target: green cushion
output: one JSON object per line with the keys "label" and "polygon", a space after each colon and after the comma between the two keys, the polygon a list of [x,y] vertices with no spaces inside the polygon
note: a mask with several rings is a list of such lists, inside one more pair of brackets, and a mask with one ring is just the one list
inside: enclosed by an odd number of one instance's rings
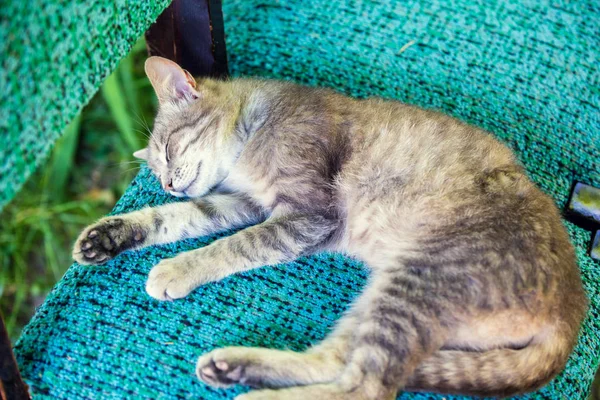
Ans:
{"label": "green cushion", "polygon": [[0,148],[0,209],[13,198],[27,178],[46,157],[53,144],[67,125],[91,98],[104,80],[128,52],[137,39],[149,26],[169,3],[169,0],[138,1],[132,0],[84,0],[66,1],[44,0],[0,0],[0,134],[3,142]]}
{"label": "green cushion", "polygon": [[[571,183],[577,179],[600,187],[600,119],[599,31],[600,8],[594,0],[571,2],[556,0],[489,1],[478,5],[469,0],[331,1],[238,0],[225,2],[224,7],[230,66],[235,76],[257,75],[332,87],[356,96],[379,95],[441,110],[493,132],[515,150],[533,178],[562,207],[567,200]],[[357,263],[338,255],[325,254],[274,267],[263,268],[202,287],[184,299],[166,303],[153,300],[144,292],[145,275],[160,259],[213,241],[215,236],[129,252],[101,267],[72,266],[24,331],[15,349],[24,376],[38,398],[175,398],[226,399],[249,389],[241,387],[217,391],[197,381],[193,374],[196,357],[209,350],[230,344],[302,349],[323,338],[364,283],[367,273]],[[564,372],[543,390],[522,398],[541,399],[585,399],[600,358],[600,267],[585,254],[591,234],[567,223],[577,254],[591,306],[579,343]],[[169,201],[147,169],[142,170],[113,212],[118,213]],[[455,398],[450,396],[404,394],[400,398]]]}

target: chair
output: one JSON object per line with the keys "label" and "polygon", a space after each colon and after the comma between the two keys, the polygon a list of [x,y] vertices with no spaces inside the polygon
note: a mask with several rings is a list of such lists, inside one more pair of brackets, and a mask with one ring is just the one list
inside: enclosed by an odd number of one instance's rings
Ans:
{"label": "chair", "polygon": [[[563,208],[574,180],[600,187],[600,92],[600,37],[598,30],[600,6],[592,0],[575,2],[539,1],[474,3],[466,0],[409,0],[402,2],[387,0],[308,1],[296,0],[230,0],[223,5],[230,75],[236,76],[260,76],[331,87],[356,97],[379,95],[439,110],[492,132],[516,151],[533,180]],[[148,271],[161,259],[209,243],[220,236],[216,235],[126,253],[100,267],[71,266],[30,322],[13,348],[23,376],[36,398],[198,398],[206,400],[229,399],[248,388],[213,389],[196,380],[193,372],[197,356],[218,346],[241,345],[302,349],[323,338],[363,285],[368,275],[357,262],[337,254],[323,254],[240,274],[200,288],[183,300],[159,303],[145,294],[144,285]],[[44,51],[45,68],[60,93],[51,95],[35,91],[40,87],[2,75],[16,97],[2,107],[8,118],[9,145],[3,151],[0,184],[3,201],[11,197],[37,160],[33,152],[47,147],[95,90],[132,41],[159,13],[167,1],[152,2],[152,6],[135,3],[54,4],[36,0],[42,7],[56,7],[55,20],[24,11],[24,2],[10,5],[28,24],[11,23],[11,34],[18,35],[32,57],[5,61],[15,71],[34,67],[35,53]],[[540,391],[520,397],[528,399],[585,399],[600,361],[600,267],[587,253],[591,233],[567,222],[591,305],[579,342],[563,373]],[[147,169],[143,168],[112,212],[119,213],[170,201]],[[64,37],[65,25],[86,31],[94,47],[78,50],[75,57],[66,56],[77,41]],[[401,393],[399,399],[458,399],[454,396]],[[50,39],[34,46],[35,24],[51,30]],[[29,94],[36,95],[36,101],[19,105]],[[119,23],[120,32],[107,29]],[[11,167],[18,174],[6,176]]]}

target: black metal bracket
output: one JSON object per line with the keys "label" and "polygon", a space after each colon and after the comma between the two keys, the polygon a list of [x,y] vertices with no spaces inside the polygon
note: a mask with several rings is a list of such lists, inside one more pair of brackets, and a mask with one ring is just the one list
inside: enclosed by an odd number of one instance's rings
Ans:
{"label": "black metal bracket", "polygon": [[218,78],[227,77],[228,70],[221,0],[174,0],[171,4],[159,17],[146,33],[146,38],[149,54],[164,57],[176,62],[194,76],[208,76]]}
{"label": "black metal bracket", "polygon": [[600,260],[600,189],[580,182],[575,182],[572,187],[569,200],[564,211],[564,215],[567,220],[584,229],[595,232],[590,244],[589,255],[596,260]]}

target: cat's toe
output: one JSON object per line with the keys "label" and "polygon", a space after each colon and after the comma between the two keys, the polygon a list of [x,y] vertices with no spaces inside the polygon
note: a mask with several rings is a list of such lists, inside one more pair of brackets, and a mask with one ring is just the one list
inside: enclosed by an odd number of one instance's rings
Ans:
{"label": "cat's toe", "polygon": [[192,266],[186,261],[185,254],[169,259],[163,260],[150,271],[146,285],[146,290],[149,295],[158,300],[172,300],[182,298],[186,296],[197,286],[193,278],[190,273]]}
{"label": "cat's toe", "polygon": [[231,370],[227,367],[218,366],[216,362],[212,362],[197,371],[199,379],[212,386],[219,387],[227,387],[240,382],[240,378],[242,374],[242,366],[237,366],[235,369]]}
{"label": "cat's toe", "polygon": [[90,265],[98,265],[114,257],[121,252],[138,244],[143,240],[143,233],[126,223],[120,218],[108,218],[88,228],[82,233],[76,242],[73,251],[73,258],[81,264]]}
{"label": "cat's toe", "polygon": [[212,386],[217,387],[228,387],[236,383],[246,384],[245,369],[245,365],[239,360],[227,360],[227,349],[218,349],[200,357],[197,363],[196,370],[196,374],[199,379]]}
{"label": "cat's toe", "polygon": [[73,257],[78,263],[86,265],[95,265],[100,264],[112,257],[111,254],[92,239],[83,237],[79,239],[74,246]]}

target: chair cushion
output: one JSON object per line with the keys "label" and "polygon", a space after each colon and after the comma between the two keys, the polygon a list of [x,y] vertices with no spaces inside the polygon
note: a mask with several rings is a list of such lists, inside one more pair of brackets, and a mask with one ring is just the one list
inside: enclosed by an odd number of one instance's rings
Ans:
{"label": "chair cushion", "polygon": [[[372,0],[329,1],[231,0],[224,4],[229,61],[233,75],[288,79],[311,85],[331,87],[355,96],[379,95],[442,111],[492,132],[516,151],[534,181],[561,206],[565,206],[573,180],[600,186],[600,116],[599,31],[600,6],[592,0],[574,2],[542,0],[472,2],[468,0]],[[336,254],[322,254],[287,264],[250,271],[200,288],[184,299],[171,302],[157,302],[143,291],[147,273],[160,259],[215,241],[217,235],[126,253],[101,267],[72,266],[26,328],[14,349],[26,380],[39,398],[175,398],[229,399],[249,388],[213,389],[196,380],[193,367],[199,354],[226,345],[247,345],[300,350],[323,338],[363,285],[368,274],[359,263]],[[543,389],[521,398],[540,399],[585,399],[600,359],[600,264],[587,256],[590,233],[568,223],[591,306],[577,346],[564,372]],[[147,169],[142,170],[113,211],[120,213],[169,201]],[[451,396],[402,393],[400,399],[455,399]]]}

